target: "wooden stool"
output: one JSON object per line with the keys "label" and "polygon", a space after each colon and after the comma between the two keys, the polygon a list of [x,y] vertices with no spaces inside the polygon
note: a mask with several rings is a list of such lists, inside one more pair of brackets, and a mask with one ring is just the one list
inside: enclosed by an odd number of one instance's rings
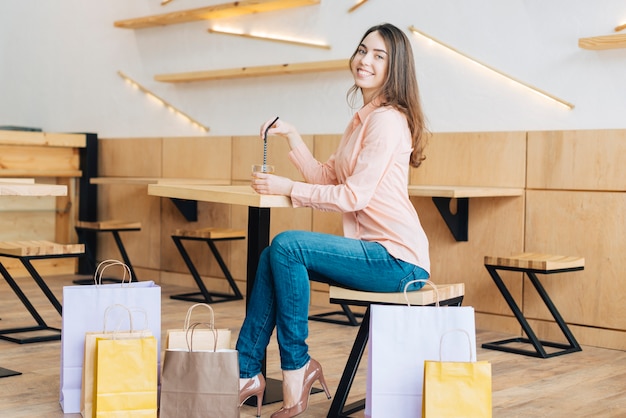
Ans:
{"label": "wooden stool", "polygon": [[[524,253],[508,257],[498,257],[486,256],[483,263],[520,324],[524,332],[528,338],[519,337],[483,344],[483,348],[496,350],[542,358],[546,358],[583,350],[581,348],[537,277],[536,273],[551,274],[584,270],[584,258],[567,256],[530,253]],[[517,271],[526,273],[566,338],[569,344],[565,344],[539,340],[500,277],[497,270]],[[508,346],[511,343],[532,344],[534,351]],[[555,348],[559,350],[548,353],[543,346]]]}
{"label": "wooden stool", "polygon": [[[241,240],[246,238],[245,230],[209,227],[195,230],[176,230],[172,238],[196,283],[200,291],[196,292],[174,295],[169,297],[173,299],[189,301],[201,303],[216,303],[244,299],[238,287],[217,248],[214,242],[233,240]],[[182,243],[183,240],[200,241],[206,242],[225,276],[234,294],[227,293],[209,292],[185,248]]]}
{"label": "wooden stool", "polygon": [[[404,292],[390,293],[384,293],[368,292],[348,289],[336,286],[330,286],[329,292],[330,302],[342,305],[363,306],[367,307],[363,317],[340,381],[327,416],[329,418],[348,417],[355,412],[365,408],[365,398],[346,406],[346,401],[360,362],[367,345],[369,336],[370,304],[377,304],[407,305]],[[446,284],[437,285],[440,306],[460,306],[464,296],[464,283]],[[419,290],[406,293],[411,306],[431,306],[436,304],[436,293],[429,285]]]}
{"label": "wooden stool", "polygon": [[[0,256],[18,258],[50,302],[61,315],[63,310],[61,304],[49,288],[41,276],[33,266],[30,260],[81,256],[84,252],[84,244],[61,244],[48,241],[12,241],[10,242],[0,242]],[[49,327],[2,263],[0,263],[0,272],[14,292],[38,324],[37,326],[25,327],[0,330],[0,339],[22,344],[45,341],[60,340],[61,336],[61,329]],[[42,330],[53,331],[54,335],[39,335],[28,338],[16,338],[9,335],[14,334],[19,334]]]}
{"label": "wooden stool", "polygon": [[[84,221],[77,221],[75,228],[80,242],[87,242],[84,235],[87,232],[95,233],[100,232],[111,232],[125,264],[129,267],[133,282],[137,282],[137,278],[121,238],[118,232],[125,231],[141,231],[141,223],[117,220],[109,220],[107,221],[90,222]],[[96,254],[88,244],[86,247],[86,254],[93,270],[95,271],[96,265]],[[94,284],[93,279],[82,279],[73,281],[76,284]],[[103,282],[107,281],[116,283],[120,280],[110,279],[102,279]]]}

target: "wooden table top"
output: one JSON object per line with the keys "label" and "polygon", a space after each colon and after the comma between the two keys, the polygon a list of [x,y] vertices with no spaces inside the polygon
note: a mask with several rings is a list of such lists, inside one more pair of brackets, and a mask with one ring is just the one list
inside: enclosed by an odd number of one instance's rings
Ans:
{"label": "wooden table top", "polygon": [[255,192],[250,185],[212,185],[190,184],[149,184],[148,189],[149,195],[173,198],[221,203],[242,205],[256,207],[292,207],[291,201],[290,197],[274,195],[262,195]]}
{"label": "wooden table top", "polygon": [[34,179],[28,178],[11,179],[7,178],[2,178],[0,181],[0,196],[67,196],[67,186],[63,185],[47,184],[35,183]]}
{"label": "wooden table top", "polygon": [[[148,194],[155,196],[222,203],[235,204],[258,207],[291,207],[291,199],[285,196],[267,195],[261,195],[257,193],[248,185],[191,184],[178,183],[166,181],[148,184]],[[524,190],[520,188],[477,187],[467,186],[442,186],[420,185],[408,185],[409,196],[424,197],[440,197],[455,198],[488,197],[522,196]]]}
{"label": "wooden table top", "polygon": [[420,197],[435,197],[458,198],[485,197],[495,197],[518,196],[522,196],[524,192],[524,188],[492,187],[470,186],[451,186],[429,185],[408,185],[409,196]]}
{"label": "wooden table top", "polygon": [[153,177],[95,177],[90,179],[90,184],[115,184],[138,185],[161,184],[195,184],[218,185],[229,185],[231,180],[225,179],[210,179],[188,178],[175,178]]}

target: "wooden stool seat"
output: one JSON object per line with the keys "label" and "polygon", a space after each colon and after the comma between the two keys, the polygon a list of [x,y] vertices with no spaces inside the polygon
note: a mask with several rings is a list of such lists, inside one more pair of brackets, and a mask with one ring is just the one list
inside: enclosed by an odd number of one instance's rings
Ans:
{"label": "wooden stool seat", "polygon": [[[88,243],[87,237],[85,236],[85,232],[97,233],[102,232],[111,232],[124,262],[129,268],[132,277],[131,280],[135,282],[138,280],[120,235],[118,234],[122,231],[140,231],[142,226],[141,222],[121,220],[106,220],[102,221],[76,221],[75,228],[81,242]],[[90,245],[86,245],[86,253],[92,272],[96,270],[96,256],[95,252]],[[93,279],[81,279],[73,281],[76,284],[93,284]],[[120,280],[113,279],[104,279],[101,281],[118,282]]]}
{"label": "wooden stool seat", "polygon": [[460,306],[464,297],[464,283],[457,283],[453,284],[437,284],[437,292],[428,285],[417,291],[407,292],[406,297],[404,292],[388,293],[369,292],[350,289],[331,285],[329,289],[330,303],[345,305],[365,306],[366,310],[362,317],[360,326],[327,416],[329,418],[348,417],[356,412],[365,408],[365,398],[347,405],[348,395],[361,360],[366,348],[369,336],[370,304],[381,304],[406,305],[408,301],[411,306],[430,306],[435,305],[438,296],[440,306]]}
{"label": "wooden stool seat", "polygon": [[79,255],[84,253],[84,244],[61,244],[49,241],[41,240],[36,240],[34,241],[10,241],[0,242],[0,256],[7,256],[19,257],[34,256],[67,255]]}
{"label": "wooden stool seat", "polygon": [[[244,299],[227,266],[217,248],[215,242],[221,241],[238,240],[246,239],[246,231],[243,229],[219,228],[215,227],[207,227],[193,230],[185,229],[177,229],[172,236],[174,242],[198,287],[199,291],[195,292],[173,295],[170,296],[171,299],[182,300],[200,303],[216,303]],[[206,242],[219,265],[233,293],[211,292],[207,289],[198,271],[190,257],[182,242],[183,240],[200,241]]]}
{"label": "wooden stool seat", "polygon": [[[0,256],[18,258],[39,287],[59,314],[63,313],[61,304],[32,264],[30,260],[81,256],[85,252],[84,244],[62,244],[44,240],[33,240],[31,241],[12,241],[0,242]],[[22,344],[45,341],[60,340],[60,329],[48,326],[44,320],[21,289],[4,265],[0,262],[0,273],[38,324],[34,326],[0,330],[0,339]],[[14,334],[24,334],[31,332],[38,332],[36,336],[19,338],[10,336]],[[39,331],[51,331],[52,334],[42,335]]]}
{"label": "wooden stool seat", "polygon": [[204,228],[191,230],[177,229],[173,235],[184,237],[192,238],[211,239],[215,240],[220,239],[245,239],[247,230],[243,229],[217,228],[213,227]]}
{"label": "wooden stool seat", "polygon": [[141,222],[132,222],[120,220],[109,220],[107,221],[96,221],[92,222],[84,221],[77,221],[75,226],[79,228],[84,229],[98,231],[103,231],[116,230],[120,231],[127,230],[141,230]]}
{"label": "wooden stool seat", "polygon": [[500,257],[486,256],[484,260],[485,264],[501,267],[511,267],[519,269],[528,269],[537,271],[548,272],[559,270],[577,268],[583,269],[585,265],[585,259],[581,257],[556,255],[533,253],[524,253],[507,257]]}
{"label": "wooden stool seat", "polygon": [[[583,350],[578,343],[539,280],[537,274],[551,274],[584,270],[585,260],[581,257],[534,253],[523,253],[516,255],[503,257],[485,256],[484,263],[486,268],[523,329],[526,337],[518,337],[482,344],[483,348],[496,350],[542,358],[547,358]],[[518,271],[526,274],[540,296],[567,340],[568,344],[540,340],[530,326],[499,274],[498,270]],[[532,345],[534,350],[519,348],[519,345]],[[557,348],[549,353],[545,347]]]}

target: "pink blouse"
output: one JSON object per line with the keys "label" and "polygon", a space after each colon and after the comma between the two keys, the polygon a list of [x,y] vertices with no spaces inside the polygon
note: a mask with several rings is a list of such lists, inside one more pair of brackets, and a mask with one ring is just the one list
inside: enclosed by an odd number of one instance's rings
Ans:
{"label": "pink blouse", "polygon": [[295,182],[291,195],[293,207],[310,207],[316,209],[343,213],[343,229],[345,237],[377,242],[384,246],[392,256],[430,271],[429,244],[416,211],[408,196],[409,159],[412,148],[411,136],[405,116],[392,107],[379,107],[369,104],[359,110],[346,130],[335,153],[324,163],[318,162],[304,144],[290,151],[289,157],[304,177],[307,182]]}

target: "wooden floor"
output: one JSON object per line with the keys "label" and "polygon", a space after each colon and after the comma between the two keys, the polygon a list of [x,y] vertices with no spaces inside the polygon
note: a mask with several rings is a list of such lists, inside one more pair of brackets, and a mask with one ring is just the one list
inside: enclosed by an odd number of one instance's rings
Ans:
{"label": "wooden floor", "polygon": [[[513,418],[518,417],[626,417],[626,352],[584,346],[582,352],[546,359],[542,359],[482,349],[478,349],[478,359],[491,361],[493,374],[493,417]],[[0,379],[0,417],[23,417],[35,418],[80,417],[80,414],[63,414],[59,402],[59,375],[60,341],[21,345],[0,340],[0,367],[21,371],[22,375]],[[311,355],[323,365],[325,377],[333,394],[336,388],[357,329],[352,327],[311,321],[309,342]],[[4,328],[28,325],[33,323],[28,314],[5,282],[0,278],[0,327]],[[181,288],[163,287],[162,292],[162,329],[180,328],[190,303],[170,299],[169,295],[180,292]],[[216,314],[216,327],[233,329],[233,345],[244,315],[244,301],[213,304]],[[30,280],[19,280],[50,325],[60,327],[60,317]],[[322,392],[311,396],[310,405],[303,417],[325,417],[330,404]],[[362,398],[365,393],[365,360],[364,358],[353,388],[350,401]],[[268,351],[268,377],[280,378],[276,344],[273,340]],[[57,297],[61,298],[63,286],[71,284],[72,277],[56,277],[46,279]],[[506,337],[500,334],[477,331],[477,344]],[[263,406],[263,417],[268,417],[281,405],[272,404]],[[241,417],[255,417],[255,409],[245,405],[241,410]],[[320,308],[312,308],[312,312],[320,312]],[[362,411],[353,417],[364,416]]]}

